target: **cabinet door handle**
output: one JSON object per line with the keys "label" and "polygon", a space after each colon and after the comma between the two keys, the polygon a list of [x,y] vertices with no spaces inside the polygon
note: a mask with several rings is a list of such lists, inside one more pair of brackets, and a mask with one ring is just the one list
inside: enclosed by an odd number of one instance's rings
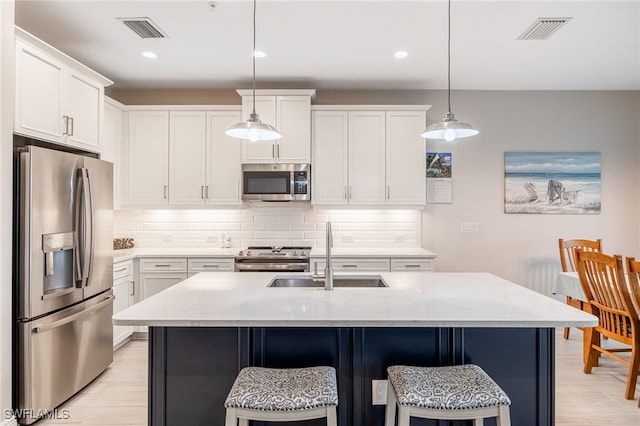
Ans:
{"label": "cabinet door handle", "polygon": [[348,198],[348,191],[347,186],[344,186],[344,199],[347,200]]}
{"label": "cabinet door handle", "polygon": [[168,186],[166,185],[164,185],[163,192],[164,199],[167,199],[168,197]]}
{"label": "cabinet door handle", "polygon": [[279,150],[280,152],[279,145],[278,143],[275,143],[276,149],[276,158],[278,161],[280,157]]}
{"label": "cabinet door handle", "polygon": [[64,128],[63,135],[68,135],[69,133],[69,116],[65,115],[63,116],[64,124]]}
{"label": "cabinet door handle", "polygon": [[350,200],[352,197],[352,187],[350,184],[348,187],[348,199]]}
{"label": "cabinet door handle", "polygon": [[205,195],[205,186],[201,186],[201,198],[204,198],[202,199],[206,198]]}
{"label": "cabinet door handle", "polygon": [[387,186],[387,192],[386,190],[387,194],[387,199],[390,199],[390,186]]}
{"label": "cabinet door handle", "polygon": [[209,187],[207,184],[205,192],[205,198],[208,199],[209,199]]}
{"label": "cabinet door handle", "polygon": [[135,294],[135,281],[130,281],[129,284],[129,294],[132,296],[136,295]]}
{"label": "cabinet door handle", "polygon": [[71,130],[70,129],[69,135],[72,136],[74,135],[74,119],[73,117],[69,117],[70,126]]}
{"label": "cabinet door handle", "polygon": [[273,143],[272,146],[272,157],[275,161],[276,156],[275,151],[275,143]]}

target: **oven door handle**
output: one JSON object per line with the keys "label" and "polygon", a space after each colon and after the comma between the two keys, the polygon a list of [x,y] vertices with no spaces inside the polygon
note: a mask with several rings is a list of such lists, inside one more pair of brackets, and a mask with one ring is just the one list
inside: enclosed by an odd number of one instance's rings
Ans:
{"label": "oven door handle", "polygon": [[304,272],[308,271],[309,263],[235,263],[235,270],[238,272],[263,271],[287,271]]}

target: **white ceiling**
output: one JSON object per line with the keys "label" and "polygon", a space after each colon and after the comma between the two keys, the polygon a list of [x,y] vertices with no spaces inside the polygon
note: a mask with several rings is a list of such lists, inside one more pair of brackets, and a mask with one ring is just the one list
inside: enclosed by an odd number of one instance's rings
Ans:
{"label": "white ceiling", "polygon": [[[217,0],[212,10],[208,1],[96,1],[16,0],[16,24],[101,73],[115,82],[114,88],[187,88],[230,89],[251,87],[252,2],[245,0]],[[640,0],[614,1],[509,1],[453,0],[452,7],[452,89],[495,90],[640,90]],[[327,89],[446,89],[446,34],[447,2],[442,0],[386,1],[288,0],[257,0],[257,49],[266,51],[268,56],[255,62],[259,88],[281,87]],[[570,21],[546,41],[516,40],[538,17],[572,17]],[[120,17],[149,17],[169,36],[165,39],[142,40],[116,18]],[[156,60],[145,59],[139,53],[151,49],[160,55]],[[404,60],[394,59],[393,52],[405,49],[410,55]]]}

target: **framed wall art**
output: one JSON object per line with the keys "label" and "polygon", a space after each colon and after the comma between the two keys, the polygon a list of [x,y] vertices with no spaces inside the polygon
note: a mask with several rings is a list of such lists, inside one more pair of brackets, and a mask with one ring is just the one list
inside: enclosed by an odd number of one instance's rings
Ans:
{"label": "framed wall art", "polygon": [[601,153],[597,152],[505,152],[505,213],[524,214],[599,214],[601,209]]}

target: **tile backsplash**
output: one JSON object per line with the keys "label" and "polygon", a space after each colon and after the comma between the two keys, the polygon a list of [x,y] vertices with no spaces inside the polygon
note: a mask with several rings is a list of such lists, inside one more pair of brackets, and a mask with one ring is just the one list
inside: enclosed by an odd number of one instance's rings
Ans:
{"label": "tile backsplash", "polygon": [[419,247],[421,240],[421,212],[413,210],[333,210],[299,206],[281,207],[270,206],[228,210],[119,210],[114,212],[114,238],[135,238],[136,247],[221,247],[228,236],[231,247],[241,248],[252,245],[307,245],[313,247],[323,247],[325,243],[325,227],[328,220],[332,222],[335,247]]}

